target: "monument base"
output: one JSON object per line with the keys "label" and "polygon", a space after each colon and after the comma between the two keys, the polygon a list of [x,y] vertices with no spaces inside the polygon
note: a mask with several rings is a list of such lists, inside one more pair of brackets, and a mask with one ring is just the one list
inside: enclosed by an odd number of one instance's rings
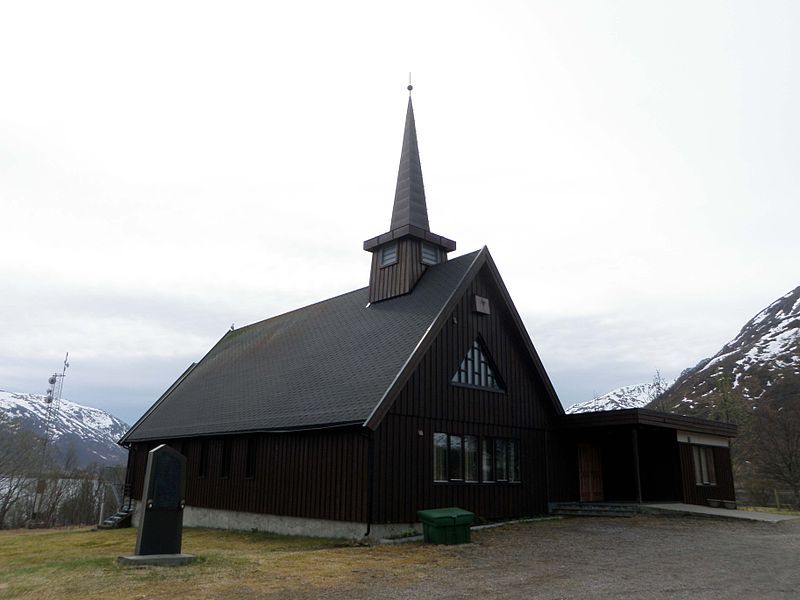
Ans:
{"label": "monument base", "polygon": [[188,564],[193,562],[197,559],[196,555],[180,553],[182,554],[163,554],[118,556],[117,563],[124,566],[141,566],[145,565],[166,566],[179,566]]}

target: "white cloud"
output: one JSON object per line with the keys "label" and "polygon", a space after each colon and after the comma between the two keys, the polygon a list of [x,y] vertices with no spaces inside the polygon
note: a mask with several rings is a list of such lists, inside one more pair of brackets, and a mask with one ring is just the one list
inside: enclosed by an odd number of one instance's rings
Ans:
{"label": "white cloud", "polygon": [[[367,284],[368,257],[359,245],[387,228],[405,112],[404,73],[413,71],[417,122],[432,229],[458,241],[460,253],[488,244],[544,358],[568,403],[650,376],[653,369],[679,370],[714,352],[763,306],[797,284],[800,159],[799,85],[794,76],[799,10],[793,3],[593,3],[405,3],[389,7],[366,2],[283,4],[139,3],[136,8],[105,2],[11,2],[0,11],[0,254],[0,385],[31,392],[58,363],[64,349],[75,353],[70,385],[113,410],[140,411],[231,325],[250,322]],[[77,374],[82,360],[100,370]]]}

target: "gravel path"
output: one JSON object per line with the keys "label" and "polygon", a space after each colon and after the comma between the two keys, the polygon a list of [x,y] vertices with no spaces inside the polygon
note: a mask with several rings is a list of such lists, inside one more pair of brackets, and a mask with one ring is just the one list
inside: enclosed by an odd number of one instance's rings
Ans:
{"label": "gravel path", "polygon": [[771,524],[686,517],[639,516],[634,518],[579,518],[533,522],[473,532],[473,544],[437,548],[437,564],[413,571],[367,574],[345,590],[328,590],[323,597],[374,598],[634,598],[638,599],[661,598],[723,599],[744,598],[800,598],[800,520]]}

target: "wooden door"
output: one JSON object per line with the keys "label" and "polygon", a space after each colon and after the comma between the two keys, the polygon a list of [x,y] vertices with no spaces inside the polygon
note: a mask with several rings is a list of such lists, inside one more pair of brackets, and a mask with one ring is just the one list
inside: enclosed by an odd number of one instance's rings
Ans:
{"label": "wooden door", "polygon": [[600,451],[598,447],[592,444],[586,443],[582,443],[578,445],[579,478],[580,496],[580,502],[600,502],[604,500],[603,489],[602,466]]}

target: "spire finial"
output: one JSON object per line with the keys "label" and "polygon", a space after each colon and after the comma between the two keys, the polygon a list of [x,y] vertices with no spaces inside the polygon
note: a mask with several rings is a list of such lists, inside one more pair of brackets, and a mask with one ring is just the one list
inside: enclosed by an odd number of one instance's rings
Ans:
{"label": "spire finial", "polygon": [[410,93],[413,89],[411,74],[411,72],[409,72],[409,83],[407,87],[408,92],[409,90],[409,95],[411,95]]}

